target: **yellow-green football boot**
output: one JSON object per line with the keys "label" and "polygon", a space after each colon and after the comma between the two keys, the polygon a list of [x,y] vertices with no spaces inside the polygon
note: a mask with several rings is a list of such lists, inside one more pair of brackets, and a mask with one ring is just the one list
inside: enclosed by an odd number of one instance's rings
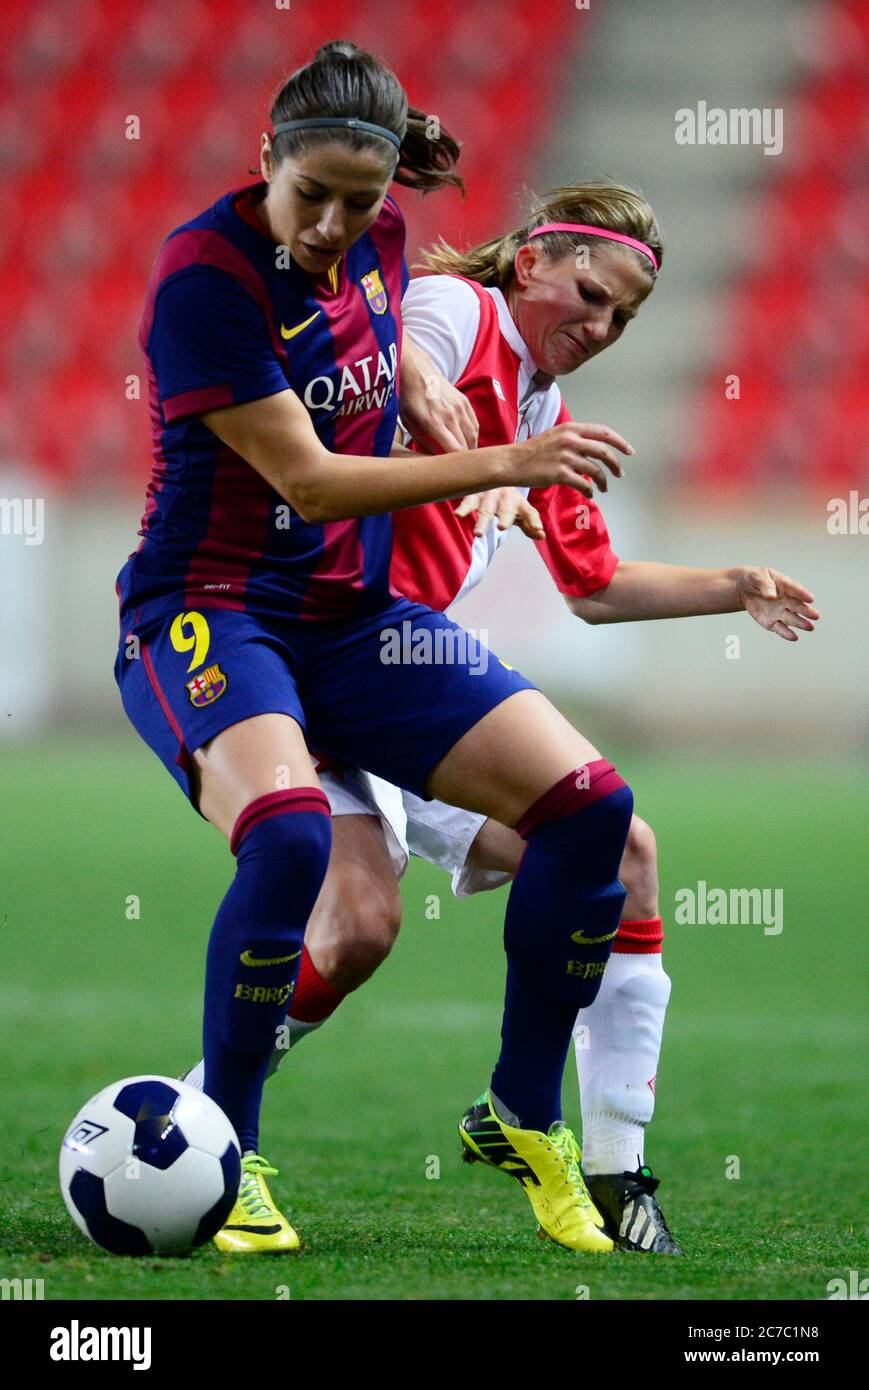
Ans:
{"label": "yellow-green football boot", "polygon": [[275,1176],[278,1170],[273,1167],[260,1155],[247,1153],[241,1159],[241,1178],[236,1201],[224,1225],[214,1237],[215,1244],[224,1253],[282,1253],[298,1250],[301,1244],[299,1236],[274,1203],[266,1182],[266,1176]]}
{"label": "yellow-green football boot", "polygon": [[547,1133],[513,1127],[500,1119],[493,1109],[487,1090],[468,1109],[459,1124],[463,1160],[470,1162],[481,1161],[519,1180],[529,1200],[538,1222],[538,1233],[572,1250],[591,1253],[605,1253],[615,1250],[614,1242],[603,1230],[604,1220],[589,1196],[580,1167],[581,1153],[573,1132],[561,1121],[554,1122]]}

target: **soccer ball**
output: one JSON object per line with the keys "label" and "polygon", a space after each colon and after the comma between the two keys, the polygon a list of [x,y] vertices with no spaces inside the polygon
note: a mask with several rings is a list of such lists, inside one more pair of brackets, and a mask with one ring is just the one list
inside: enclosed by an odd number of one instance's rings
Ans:
{"label": "soccer ball", "polygon": [[113,1254],[143,1255],[184,1251],[204,1243],[222,1226],[234,1203],[240,1180],[240,1145],[228,1118],[213,1100],[184,1082],[152,1074],[117,1081],[94,1096],[76,1115],[62,1142],[59,1166],[61,1191],[68,1211],[82,1232],[93,1242]]}

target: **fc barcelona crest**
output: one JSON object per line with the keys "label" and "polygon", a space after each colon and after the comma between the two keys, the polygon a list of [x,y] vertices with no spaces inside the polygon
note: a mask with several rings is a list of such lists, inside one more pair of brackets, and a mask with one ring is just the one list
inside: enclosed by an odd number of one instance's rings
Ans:
{"label": "fc barcelona crest", "polygon": [[185,683],[191,703],[198,708],[210,705],[225,692],[228,682],[227,678],[218,664],[214,664],[189,681]]}
{"label": "fc barcelona crest", "polygon": [[377,314],[385,314],[388,305],[387,294],[378,269],[373,269],[368,273],[362,276],[361,283],[365,291],[368,302],[373,312]]}

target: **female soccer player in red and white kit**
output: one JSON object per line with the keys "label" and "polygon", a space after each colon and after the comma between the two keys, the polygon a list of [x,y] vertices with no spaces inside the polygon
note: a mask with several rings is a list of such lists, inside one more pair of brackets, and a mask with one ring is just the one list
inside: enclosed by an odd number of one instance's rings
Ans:
{"label": "female soccer player in red and white kit", "polygon": [[[529,1197],[545,1233],[570,1248],[605,1253],[614,1248],[582,1179],[575,1139],[561,1118],[560,1087],[576,1013],[596,997],[625,897],[617,874],[632,811],[632,793],[613,767],[525,678],[499,661],[441,613],[399,595],[390,581],[391,511],[503,485],[565,485],[586,495],[633,450],[607,427],[563,423],[537,438],[432,457],[391,457],[405,361],[399,306],[406,286],[403,220],[387,189],[394,178],[426,190],[448,180],[458,149],[444,132],[433,142],[393,74],[351,44],[328,44],[280,88],[261,147],[262,181],[229,193],[168,236],[154,264],[139,336],[148,366],[154,464],[139,546],[118,575],[122,637],[115,670],[128,717],[197,808],[229,841],[237,869],[212,926],[207,952],[203,1034],[206,1090],[224,1109],[241,1139],[243,1176],[238,1202],[216,1239],[224,1251],[298,1249],[298,1238],[270,1196],[258,1138],[262,1085],[298,972],[306,924],[325,880],[333,837],[329,802],[320,787],[309,749],[517,829],[527,846],[509,896],[505,924],[507,979],[500,1050],[485,1103],[474,1110],[480,1142],[534,1177]],[[431,649],[451,639],[459,656],[451,663],[381,662],[382,636],[398,630]],[[648,289],[647,272],[636,264],[626,271],[637,298]]]}
{"label": "female soccer player in red and white kit", "polygon": [[[637,244],[651,248],[659,268],[663,252],[653,210],[636,192],[610,183],[557,189],[535,207],[524,227],[464,254],[441,245],[425,258],[434,274],[411,281],[402,304],[405,329],[471,402],[479,422],[481,446],[537,436],[568,417],[555,381],[617,342],[654,283]],[[508,525],[518,510],[570,611],[589,622],[616,622],[747,610],[764,627],[791,641],[818,617],[807,589],[766,568],[697,569],[617,559],[596,503],[558,485],[433,504],[398,512],[393,519],[393,583],[400,592],[436,608],[446,608],[480,582],[505,532],[473,522],[475,506]],[[658,1181],[644,1163],[644,1131],[654,1108],[654,1089],[670,983],[662,966],[656,846],[651,827],[634,815],[619,873],[628,895],[597,1000],[578,1014],[575,1038],[583,1122],[583,1171],[612,1238],[625,1249],[678,1253],[655,1197]],[[400,924],[400,905],[386,849],[399,876],[411,851],[452,871],[458,896],[507,883],[518,869],[524,843],[514,830],[471,813],[385,787],[378,780],[345,769],[321,775],[335,815],[357,819],[354,831],[346,823],[306,935],[301,972],[282,1041],[294,1042],[325,1020],[347,994],[367,979],[388,952]],[[467,1152],[478,1155],[463,1125]]]}

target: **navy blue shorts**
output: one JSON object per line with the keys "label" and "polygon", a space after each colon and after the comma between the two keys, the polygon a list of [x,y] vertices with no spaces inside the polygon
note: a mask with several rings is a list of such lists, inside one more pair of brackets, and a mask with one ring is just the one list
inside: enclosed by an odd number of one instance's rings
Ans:
{"label": "navy blue shorts", "polygon": [[426,782],[431,772],[463,734],[503,700],[534,685],[443,614],[401,598],[384,610],[342,623],[279,621],[223,608],[182,609],[173,617],[123,631],[115,671],[124,707],[135,728],[190,798],[191,754],[229,726],[254,716],[274,712],[292,716],[302,727],[310,750],[364,769],[427,799]]}

